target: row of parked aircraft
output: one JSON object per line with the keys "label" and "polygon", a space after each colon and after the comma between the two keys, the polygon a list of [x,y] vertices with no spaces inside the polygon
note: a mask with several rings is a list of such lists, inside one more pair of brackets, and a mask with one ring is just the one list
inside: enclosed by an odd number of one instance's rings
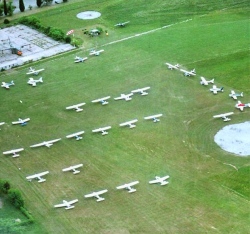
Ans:
{"label": "row of parked aircraft", "polygon": [[[207,86],[209,84],[213,84],[212,88],[208,89],[215,94],[216,94],[219,92],[223,92],[225,88],[221,87],[216,87],[218,86],[214,85],[214,79],[208,80],[205,77],[201,76],[200,79],[201,79],[199,84]],[[213,118],[222,118],[224,122],[231,120],[231,119],[227,117],[230,116],[234,114],[233,112],[230,112],[221,114],[217,115],[214,115]],[[237,100],[238,97],[243,97],[243,92],[239,93],[237,93],[233,90],[231,90],[231,92],[229,95],[229,97],[231,97],[235,100]],[[235,107],[242,111],[243,111],[245,107],[250,107],[250,103],[244,104],[240,102],[242,101],[238,101]],[[191,70],[192,71],[187,71],[183,69],[180,69],[180,71],[184,73],[185,76],[195,76],[196,74],[196,73],[195,69]],[[174,70],[172,69],[178,70],[180,67],[180,65],[178,64],[173,65],[169,63],[166,63],[166,64],[170,70]]]}
{"label": "row of parked aircraft", "polygon": [[[95,55],[93,56],[98,56],[103,52],[105,51],[103,49],[99,50],[98,51],[93,49],[93,50],[90,51],[89,56]],[[89,58],[87,57],[82,57],[76,56],[75,59],[75,61],[73,62],[78,63],[83,62],[87,60]]]}

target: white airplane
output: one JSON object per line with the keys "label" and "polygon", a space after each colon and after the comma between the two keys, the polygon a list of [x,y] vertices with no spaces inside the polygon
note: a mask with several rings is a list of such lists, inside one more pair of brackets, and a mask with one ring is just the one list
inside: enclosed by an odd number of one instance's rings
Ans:
{"label": "white airplane", "polygon": [[135,181],[127,184],[126,184],[116,187],[118,189],[124,189],[128,190],[129,193],[135,192],[136,190],[137,189],[131,187],[139,183],[139,181]]}
{"label": "white airplane", "polygon": [[163,114],[159,114],[155,115],[146,117],[143,118],[146,120],[153,119],[153,122],[158,122],[161,120],[156,118],[163,116],[161,115]]}
{"label": "white airplane", "polygon": [[206,86],[210,83],[214,84],[214,79],[210,80],[206,80],[204,77],[200,77],[201,79],[200,84],[202,85],[206,85]]}
{"label": "white airplane", "polygon": [[53,206],[56,208],[63,207],[67,207],[65,208],[66,210],[71,209],[73,208],[76,207],[71,205],[79,201],[77,200],[79,199],[74,199],[76,200],[69,201],[63,200],[63,203],[55,205]]}
{"label": "white airplane", "polygon": [[29,68],[29,72],[25,74],[30,75],[31,74],[38,75],[39,73],[40,72],[46,69],[42,69],[36,70],[31,67]]}
{"label": "white airplane", "polygon": [[[5,122],[0,122],[0,126],[5,124]],[[1,129],[0,128],[0,130],[1,130]]]}
{"label": "white airplane", "polygon": [[36,83],[43,83],[43,79],[41,76],[40,78],[35,80],[36,79],[30,78],[29,79],[27,83],[33,86],[34,88],[36,85]]}
{"label": "white airplane", "polygon": [[250,107],[250,103],[244,104],[240,102],[242,101],[238,101],[238,103],[234,106],[237,108],[241,110],[242,111],[243,111],[245,107]]}
{"label": "white airplane", "polygon": [[133,128],[137,126],[133,123],[135,123],[139,120],[135,119],[133,120],[119,124],[119,126],[129,126],[129,128]]}
{"label": "white airplane", "polygon": [[131,96],[134,94],[132,93],[128,94],[127,95],[125,94],[121,94],[120,97],[117,97],[113,99],[115,100],[120,100],[124,99],[124,100],[128,101],[132,99]]}
{"label": "white airplane", "polygon": [[80,107],[86,104],[87,103],[82,103],[78,104],[66,107],[67,110],[71,110],[72,109],[76,110],[76,112],[80,112],[84,109],[78,108]]}
{"label": "white airplane", "polygon": [[235,91],[233,90],[231,90],[231,94],[229,94],[229,97],[231,97],[236,100],[237,100],[237,97],[243,97],[243,92],[239,93],[235,93]]}
{"label": "white airplane", "polygon": [[91,56],[92,55],[99,56],[101,52],[104,52],[104,50],[102,49],[98,51],[94,50],[91,50],[89,55]]}
{"label": "white airplane", "polygon": [[167,68],[171,70],[175,69],[179,69],[180,65],[179,64],[173,65],[169,63],[167,63],[165,64],[169,67]]}
{"label": "white airplane", "polygon": [[1,88],[2,87],[8,89],[10,88],[8,87],[15,85],[13,79],[10,83],[2,82]]}
{"label": "white airplane", "polygon": [[18,148],[20,149],[15,149],[8,151],[3,152],[3,154],[8,155],[9,154],[13,154],[12,158],[13,156],[13,158],[18,157],[21,155],[19,154],[15,154],[24,150],[24,148]]}
{"label": "white airplane", "polygon": [[222,118],[224,122],[225,121],[226,122],[232,120],[226,116],[229,116],[234,114],[234,112],[228,112],[230,113],[226,113],[213,116],[213,118]]}
{"label": "white airplane", "polygon": [[41,177],[49,173],[49,171],[46,171],[41,173],[35,174],[27,177],[25,178],[31,182],[33,178],[34,179],[38,179],[38,181],[39,183],[44,182],[47,180]]}
{"label": "white airplane", "polygon": [[147,95],[149,94],[146,92],[145,91],[149,89],[150,89],[150,87],[146,87],[144,88],[143,88],[131,91],[131,93],[140,93],[142,96]]}
{"label": "white airplane", "polygon": [[75,63],[83,62],[87,60],[89,58],[85,57],[83,58],[76,56],[75,59]]}
{"label": "white airplane", "polygon": [[49,141],[45,141],[41,143],[29,146],[32,148],[38,147],[41,146],[45,146],[49,148],[50,148],[50,146],[54,145],[52,144],[61,140],[61,138],[60,138],[58,139],[57,139]]}
{"label": "white airplane", "polygon": [[105,130],[111,129],[111,126],[106,126],[108,127],[99,128],[91,131],[95,133],[96,132],[102,132],[102,135],[106,135],[109,133]]}
{"label": "white airplane", "polygon": [[209,90],[215,94],[217,94],[219,92],[223,92],[224,91],[224,87],[217,88],[217,86],[216,85],[212,85],[214,86],[210,89]]}
{"label": "white airplane", "polygon": [[81,135],[85,132],[83,131],[79,131],[81,132],[74,133],[66,136],[66,138],[71,138],[75,137],[76,140],[80,140],[83,138],[79,135]]}
{"label": "white airplane", "polygon": [[105,193],[109,190],[106,189],[104,190],[103,190],[96,192],[91,193],[84,196],[85,198],[94,197],[98,199],[96,200],[97,202],[105,200],[105,198],[98,196]]}
{"label": "white airplane", "polygon": [[27,125],[27,122],[30,121],[30,118],[23,119],[19,118],[18,121],[14,121],[11,123],[15,125],[16,124],[21,124],[21,126],[23,126]]}
{"label": "white airplane", "polygon": [[113,26],[126,27],[124,26],[130,22],[131,21],[126,21],[128,22],[118,23],[115,25]]}
{"label": "white airplane", "polygon": [[99,102],[103,105],[107,105],[108,103],[106,100],[110,98],[110,96],[106,96],[108,97],[105,97],[98,99],[92,101],[92,103],[98,103]]}
{"label": "white airplane", "polygon": [[159,184],[161,185],[165,185],[169,183],[169,182],[165,180],[169,178],[169,176],[168,175],[163,177],[155,176],[155,179],[150,181],[149,180],[149,184],[161,183]]}
{"label": "white airplane", "polygon": [[75,170],[78,168],[83,166],[83,164],[79,164],[77,165],[71,166],[67,168],[62,169],[63,172],[69,171],[73,171],[73,174],[77,174],[81,172],[79,170]]}
{"label": "white airplane", "polygon": [[191,70],[192,71],[187,71],[183,69],[181,69],[179,70],[183,72],[185,76],[195,76],[196,74],[196,73],[195,69]]}

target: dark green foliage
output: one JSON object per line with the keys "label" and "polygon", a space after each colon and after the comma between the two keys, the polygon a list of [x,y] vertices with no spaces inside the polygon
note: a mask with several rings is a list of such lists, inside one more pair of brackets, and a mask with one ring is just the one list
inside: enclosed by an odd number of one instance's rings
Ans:
{"label": "dark green foliage", "polygon": [[65,34],[64,33],[61,29],[51,28],[48,34],[48,36],[49,36],[54,39],[59,41],[64,39]]}
{"label": "dark green foliage", "polygon": [[65,36],[65,42],[67,43],[71,43],[71,37],[67,36],[66,38]]}
{"label": "dark green foliage", "polygon": [[33,223],[34,222],[34,218],[33,217],[28,210],[27,211],[24,207],[20,207],[21,212],[28,218],[28,223]]}
{"label": "dark green foliage", "polygon": [[19,8],[21,12],[24,12],[25,10],[25,6],[23,0],[19,0]]}
{"label": "dark green foliage", "polygon": [[11,22],[7,19],[8,18],[4,19],[4,24],[9,24]]}
{"label": "dark green foliage", "polygon": [[7,194],[10,188],[10,183],[6,180],[0,180],[0,193],[4,193]]}
{"label": "dark green foliage", "polygon": [[6,0],[4,0],[4,14],[7,15],[8,13],[7,5]]}
{"label": "dark green foliage", "polygon": [[63,4],[64,3],[68,2],[68,0],[63,0]]}
{"label": "dark green foliage", "polygon": [[2,218],[0,220],[0,233],[3,234],[18,234],[23,233],[24,227],[17,224],[14,219]]}
{"label": "dark green foliage", "polygon": [[42,0],[37,0],[36,2],[38,7],[41,7],[42,3]]}
{"label": "dark green foliage", "polygon": [[19,209],[24,206],[24,201],[21,194],[19,190],[15,189],[10,189],[8,193],[8,198],[11,203],[12,204],[17,208]]}

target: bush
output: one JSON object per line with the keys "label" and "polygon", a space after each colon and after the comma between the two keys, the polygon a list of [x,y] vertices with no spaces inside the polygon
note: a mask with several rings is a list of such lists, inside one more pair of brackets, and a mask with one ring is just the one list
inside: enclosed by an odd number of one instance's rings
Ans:
{"label": "bush", "polygon": [[70,44],[71,42],[71,37],[67,36],[65,38],[65,42]]}
{"label": "bush", "polygon": [[49,36],[54,39],[60,41],[60,40],[64,40],[64,35],[65,35],[63,31],[61,29],[51,28],[50,29],[50,30],[48,34],[48,36]]}
{"label": "bush", "polygon": [[0,180],[0,193],[4,193],[7,194],[10,188],[10,183],[6,180]]}
{"label": "bush", "polygon": [[8,18],[4,19],[4,24],[9,24],[11,22],[7,19]]}
{"label": "bush", "polygon": [[8,192],[8,198],[10,201],[15,207],[19,209],[24,206],[24,201],[21,194],[19,190],[15,189],[10,189]]}

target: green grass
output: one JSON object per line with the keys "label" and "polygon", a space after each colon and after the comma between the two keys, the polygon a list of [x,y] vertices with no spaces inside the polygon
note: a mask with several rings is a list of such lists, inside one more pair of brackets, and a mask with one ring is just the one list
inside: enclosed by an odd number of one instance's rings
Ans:
{"label": "green grass", "polygon": [[[37,14],[44,24],[49,23],[66,30],[73,28],[84,28],[83,21],[78,21],[74,18],[78,8],[100,10],[104,16],[94,21],[86,21],[86,28],[101,24],[111,32],[109,37],[91,38],[84,38],[85,47],[67,55],[54,57],[34,64],[36,68],[42,67],[46,69],[43,73],[44,83],[34,88],[27,85],[26,66],[1,74],[1,80],[14,80],[16,85],[9,90],[0,90],[1,107],[0,120],[8,123],[2,127],[0,142],[2,151],[20,147],[26,148],[16,160],[5,156],[0,158],[1,167],[0,176],[10,180],[24,195],[26,206],[35,218],[34,233],[80,233],[114,233],[246,233],[249,228],[249,158],[235,156],[220,149],[213,141],[214,134],[226,124],[222,121],[212,119],[213,115],[221,112],[236,111],[230,123],[237,123],[249,120],[249,109],[241,113],[234,109],[234,101],[227,96],[231,89],[244,92],[244,102],[249,98],[249,22],[247,14],[246,1],[233,5],[233,1],[214,1],[207,5],[205,0],[193,5],[196,1],[173,1],[167,5],[162,1],[146,4],[117,1],[95,1],[95,5],[89,1],[70,3]],[[86,50],[93,45],[101,46],[106,43],[172,23],[176,23],[171,27],[115,44],[104,46],[105,52],[98,57],[91,58],[83,64],[73,64],[74,55],[87,56]],[[95,99],[110,95],[114,98],[120,94],[145,86],[151,86],[149,95],[144,97],[137,95],[129,102],[110,100],[110,104],[105,107],[90,102]],[[199,75],[209,78],[215,77],[216,84],[225,86],[225,92],[214,96],[204,87],[199,84]],[[179,63],[186,69],[196,68],[198,75],[193,78],[186,78],[178,71],[169,71],[164,62]],[[136,193],[130,195],[125,191],[116,191],[116,186],[134,180],[140,180]],[[51,171],[45,183],[27,182],[25,176],[47,170]],[[170,182],[168,186],[162,187],[156,185],[149,186],[148,181],[156,175],[162,175],[170,174]],[[83,199],[86,193],[108,188],[109,192],[104,195],[105,201],[99,204],[93,199]],[[61,209],[54,209],[53,205],[67,199],[79,199],[75,209],[68,211]],[[29,145],[60,137],[64,138],[49,149],[45,148],[30,149]],[[61,173],[62,168],[79,163],[84,164],[80,174]],[[91,133],[92,129],[107,125],[113,126],[108,136],[103,136]],[[11,126],[11,122],[19,117],[30,117],[32,121],[25,127]],[[78,142],[66,139],[66,135],[81,130],[85,130],[84,139]],[[135,118],[139,120],[136,129],[119,128],[119,123]],[[162,120],[157,124],[143,120],[144,116],[150,115],[163,112]],[[64,107],[86,101],[83,112],[66,111]],[[128,19],[132,23],[123,29],[113,29],[114,23]],[[59,22],[60,10],[70,17]],[[232,164],[239,168],[238,172],[227,164]],[[177,23],[188,18],[193,19],[185,23]]]}

